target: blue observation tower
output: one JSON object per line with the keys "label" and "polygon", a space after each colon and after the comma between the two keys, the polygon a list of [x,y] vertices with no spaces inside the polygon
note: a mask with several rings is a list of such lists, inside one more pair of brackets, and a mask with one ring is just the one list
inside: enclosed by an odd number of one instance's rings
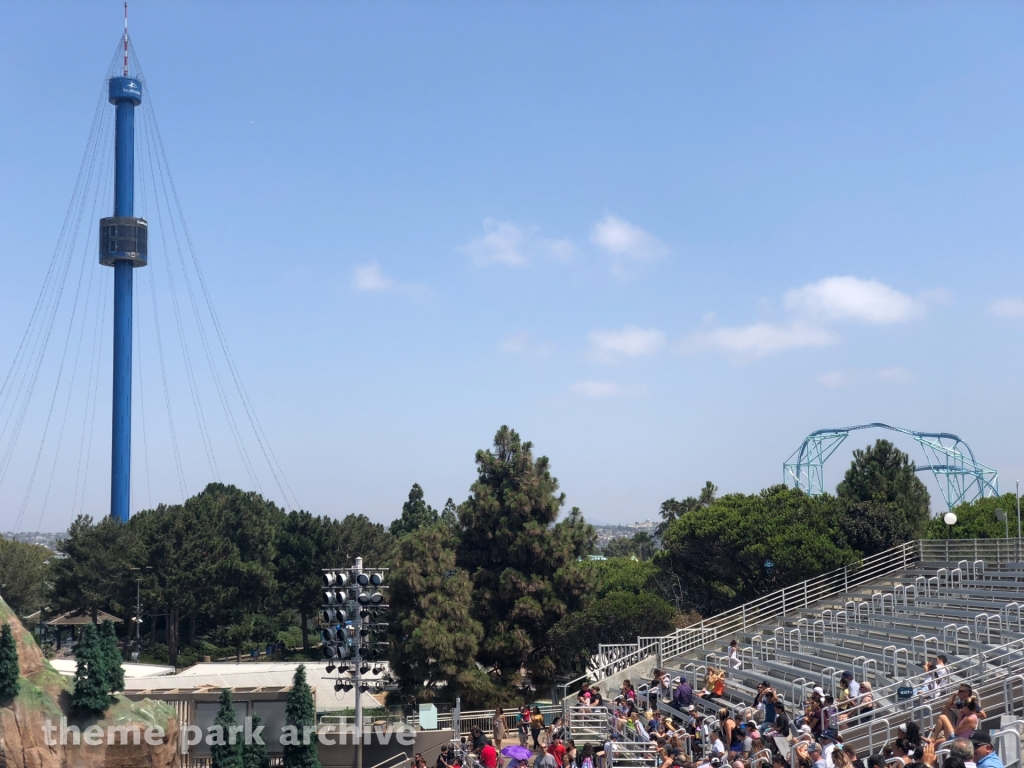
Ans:
{"label": "blue observation tower", "polygon": [[110,77],[108,89],[109,102],[116,108],[115,150],[115,190],[113,215],[100,220],[99,243],[99,264],[114,267],[113,376],[111,490],[111,515],[123,522],[129,519],[131,463],[133,269],[146,266],[148,255],[148,226],[146,220],[134,216],[134,109],[142,103],[141,81],[128,75],[128,34],[126,5],[125,19],[123,76]]}

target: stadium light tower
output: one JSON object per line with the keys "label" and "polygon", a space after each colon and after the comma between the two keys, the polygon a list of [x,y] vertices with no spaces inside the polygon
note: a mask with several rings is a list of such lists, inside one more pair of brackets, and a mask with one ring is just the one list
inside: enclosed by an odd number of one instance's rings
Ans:
{"label": "stadium light tower", "polygon": [[142,86],[140,80],[129,76],[128,57],[129,45],[127,7],[125,2],[124,51],[123,75],[109,78],[108,99],[116,107],[114,215],[100,220],[99,252],[100,264],[114,267],[114,316],[111,492],[111,516],[126,523],[130,512],[131,417],[132,373],[132,318],[133,268],[146,266],[148,258],[148,226],[146,220],[134,216],[134,109],[142,103]]}
{"label": "stadium light tower", "polygon": [[[389,644],[383,639],[388,625],[379,621],[380,615],[389,608],[382,591],[388,588],[383,584],[387,569],[375,568],[364,568],[362,558],[357,556],[353,567],[346,569],[323,569],[322,647],[328,674],[337,671],[335,691],[355,690],[355,727],[356,731],[355,768],[362,768],[363,727],[361,694],[369,689],[382,690],[380,682],[366,683],[361,678],[373,669],[375,674],[380,672],[379,662]],[[351,681],[341,676],[347,673],[351,675]]]}

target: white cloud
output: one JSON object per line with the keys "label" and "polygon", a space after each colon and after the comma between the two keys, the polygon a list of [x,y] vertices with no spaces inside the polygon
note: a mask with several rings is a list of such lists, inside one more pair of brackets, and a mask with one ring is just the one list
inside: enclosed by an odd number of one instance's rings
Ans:
{"label": "white cloud", "polygon": [[576,249],[571,240],[539,238],[535,227],[524,227],[510,221],[504,221],[488,218],[483,221],[484,234],[472,240],[460,249],[469,255],[475,265],[484,266],[495,264],[518,267],[525,266],[533,257],[542,256],[559,261],[570,261]]}
{"label": "white cloud", "polygon": [[846,378],[841,372],[833,371],[819,375],[817,379],[819,383],[828,388],[836,388],[842,386],[848,382]]}
{"label": "white cloud", "polygon": [[875,280],[864,280],[850,276],[839,276],[827,278],[789,291],[784,296],[784,305],[789,310],[826,320],[857,320],[875,324],[886,324],[905,321],[923,314],[925,307],[923,302]]}
{"label": "white cloud", "polygon": [[352,283],[357,290],[369,292],[382,292],[393,291],[421,297],[429,292],[426,286],[410,283],[400,283],[384,275],[379,265],[374,262],[356,267],[353,272]]}
{"label": "white cloud", "polygon": [[623,357],[640,357],[654,354],[665,346],[665,335],[658,329],[642,329],[636,326],[627,326],[619,331],[594,331],[589,334],[591,349],[591,358],[603,362],[613,362]]}
{"label": "white cloud", "polygon": [[542,342],[534,340],[526,331],[520,330],[506,337],[500,344],[500,350],[505,353],[519,355],[526,357],[546,357],[555,351],[555,342]]}
{"label": "white cloud", "polygon": [[800,323],[781,325],[765,323],[755,323],[745,326],[716,328],[695,332],[683,340],[681,347],[684,352],[691,352],[709,348],[715,349],[743,357],[761,357],[792,348],[829,346],[837,341],[835,335],[822,328]]}
{"label": "white cloud", "polygon": [[1013,318],[1024,317],[1024,300],[1011,298],[1003,298],[992,301],[989,306],[989,310],[991,314],[1001,317]]}
{"label": "white cloud", "polygon": [[477,265],[503,264],[510,266],[523,266],[527,262],[523,247],[527,239],[527,235],[522,228],[510,221],[503,221],[487,218],[483,223],[485,234],[470,241],[463,249]]}
{"label": "white cloud", "polygon": [[620,276],[628,276],[631,267],[656,261],[667,253],[667,248],[653,235],[623,219],[612,215],[608,215],[594,225],[590,238],[592,243],[611,254],[613,258],[611,268],[612,272]]}
{"label": "white cloud", "polygon": [[623,394],[624,390],[619,384],[609,381],[580,381],[573,383],[568,390],[574,394],[592,398],[606,398]]}
{"label": "white cloud", "polygon": [[355,268],[353,275],[353,284],[358,290],[367,291],[385,291],[394,288],[394,282],[383,275],[379,266],[375,263],[371,263]]}
{"label": "white cloud", "polygon": [[570,261],[575,253],[575,246],[571,240],[563,238],[560,239],[550,239],[541,241],[541,245],[546,254],[552,258],[561,261]]}
{"label": "white cloud", "polygon": [[901,383],[908,381],[911,377],[910,373],[907,369],[897,366],[880,369],[876,374],[876,378],[882,381],[891,381]]}

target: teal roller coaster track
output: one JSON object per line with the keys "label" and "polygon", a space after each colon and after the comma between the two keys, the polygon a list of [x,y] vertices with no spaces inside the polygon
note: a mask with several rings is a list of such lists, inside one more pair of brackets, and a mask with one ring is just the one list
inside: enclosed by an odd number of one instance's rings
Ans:
{"label": "teal roller coaster track", "polygon": [[816,430],[810,434],[784,464],[784,483],[814,495],[824,493],[824,464],[852,431],[876,428],[889,430],[911,436],[923,449],[927,463],[916,467],[917,472],[932,472],[948,508],[980,498],[998,495],[998,474],[996,470],[977,461],[971,448],[958,435],[941,432],[931,433],[911,430],[880,423],[872,423],[841,428]]}

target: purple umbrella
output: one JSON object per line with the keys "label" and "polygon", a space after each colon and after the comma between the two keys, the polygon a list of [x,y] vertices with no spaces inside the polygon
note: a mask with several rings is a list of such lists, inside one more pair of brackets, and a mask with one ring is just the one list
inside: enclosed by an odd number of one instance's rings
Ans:
{"label": "purple umbrella", "polygon": [[533,755],[532,751],[526,747],[518,745],[512,745],[501,749],[501,755],[512,758],[516,760],[529,760]]}

